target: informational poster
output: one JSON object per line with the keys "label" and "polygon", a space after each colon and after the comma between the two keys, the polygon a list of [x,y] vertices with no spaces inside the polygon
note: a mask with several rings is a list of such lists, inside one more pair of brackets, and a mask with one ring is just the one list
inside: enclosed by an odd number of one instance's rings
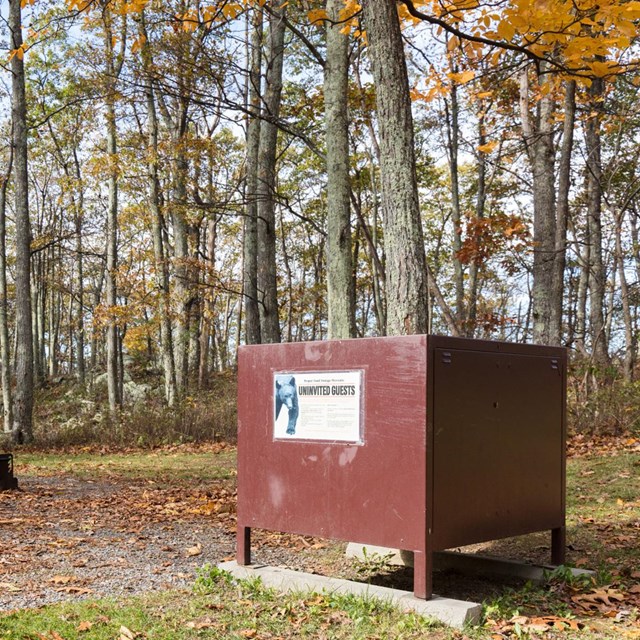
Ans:
{"label": "informational poster", "polygon": [[357,443],[362,441],[361,407],[362,389],[362,370],[350,371],[296,372],[274,372],[274,439],[334,441]]}

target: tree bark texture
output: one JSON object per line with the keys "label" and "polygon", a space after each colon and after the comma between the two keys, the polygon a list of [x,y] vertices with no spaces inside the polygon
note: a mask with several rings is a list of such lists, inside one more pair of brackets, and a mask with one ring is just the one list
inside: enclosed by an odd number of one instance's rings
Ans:
{"label": "tree bark texture", "polygon": [[117,246],[118,224],[118,178],[117,131],[115,105],[116,95],[117,67],[113,45],[113,16],[107,7],[103,14],[106,60],[106,93],[105,97],[106,115],[107,153],[109,170],[106,239],[105,297],[107,309],[106,340],[107,360],[107,381],[109,405],[110,412],[115,413],[122,402],[118,371],[118,326],[116,313],[117,299]]}
{"label": "tree bark texture", "polygon": [[[532,174],[534,219],[533,226],[533,273],[532,298],[533,342],[546,345],[551,343],[551,317],[557,301],[552,300],[555,255],[556,221],[555,177],[554,167],[555,153],[552,122],[553,112],[553,101],[549,95],[543,95],[537,103],[535,121],[531,119],[529,100],[529,71],[527,67],[521,74],[520,97],[523,134]],[[542,85],[545,80],[538,80]]]}
{"label": "tree bark texture", "polygon": [[243,248],[243,287],[245,311],[245,339],[247,344],[259,344],[261,341],[257,275],[258,269],[258,164],[261,122],[260,118],[261,104],[261,80],[263,21],[263,9],[256,5],[253,9],[253,15],[251,25],[250,54],[250,68],[247,97],[250,114],[247,119],[247,129],[245,210]]}
{"label": "tree bark texture", "polygon": [[[469,268],[468,304],[467,315],[465,322],[465,332],[468,337],[474,337],[477,331],[478,320],[477,315],[478,300],[481,288],[480,280],[482,260],[478,255],[474,255]],[[477,153],[477,191],[475,209],[476,220],[482,220],[485,216],[486,194],[486,165],[487,161],[486,154],[479,149]],[[480,104],[480,114],[478,118],[478,146],[482,147],[486,142],[485,119],[482,106]]]}
{"label": "tree bark texture", "polygon": [[573,145],[576,107],[575,102],[576,83],[572,80],[568,80],[565,85],[563,133],[558,170],[558,181],[556,211],[555,252],[552,281],[552,290],[551,295],[552,301],[550,325],[550,344],[559,346],[562,342],[562,319],[564,292],[564,278],[566,262],[567,230],[569,215],[569,203],[571,164]]}
{"label": "tree bark texture", "polygon": [[634,328],[630,300],[630,293],[625,266],[625,256],[622,245],[622,234],[624,218],[624,213],[621,211],[616,214],[615,233],[615,263],[619,281],[624,323],[625,345],[625,349],[623,361],[623,371],[624,377],[627,382],[631,382],[633,377],[637,344]]}
{"label": "tree bark texture", "polygon": [[7,310],[7,275],[6,252],[6,202],[7,188],[13,166],[13,147],[11,147],[6,174],[1,177],[2,181],[0,188],[0,377],[2,385],[3,413],[3,429],[5,433],[11,433],[13,425],[13,401],[10,359],[10,349]]}
{"label": "tree bark texture", "polygon": [[594,361],[598,366],[604,367],[608,365],[609,360],[604,318],[605,272],[603,260],[602,229],[602,164],[599,114],[604,87],[603,79],[595,78],[589,90],[593,115],[589,116],[585,124],[585,142],[587,181],[586,187],[587,195],[587,216],[590,244],[589,278],[590,292],[590,322],[591,344]]}
{"label": "tree bark texture", "polygon": [[80,384],[84,387],[86,378],[85,341],[84,314],[84,270],[83,247],[84,189],[82,183],[80,164],[75,148],[74,150],[74,160],[76,181],[80,190],[75,213],[75,238],[77,269],[77,299],[75,311],[76,346],[77,377]]}
{"label": "tree bark texture", "polygon": [[355,296],[351,248],[348,115],[348,36],[341,32],[343,27],[339,20],[339,10],[345,6],[343,0],[327,0],[327,12],[330,19],[337,23],[327,22],[326,45],[327,49],[324,78],[327,185],[327,289],[328,311],[328,338],[333,339],[355,338]]}
{"label": "tree bark texture", "polygon": [[30,252],[31,234],[29,213],[26,104],[25,89],[25,76],[22,43],[21,5],[20,0],[9,0],[9,11],[10,49],[16,53],[11,60],[12,84],[12,140],[14,156],[14,177],[16,248],[15,281],[16,294],[15,303],[16,325],[16,358],[15,371],[16,383],[14,399],[14,420],[12,435],[14,442],[29,442],[33,440],[32,416],[33,410],[33,346],[31,305]]}
{"label": "tree bark texture", "polygon": [[[447,126],[448,157],[449,163],[451,186],[453,234],[453,240],[452,244],[455,288],[455,315],[458,326],[463,326],[465,318],[464,289],[464,271],[462,263],[458,256],[462,246],[462,237],[458,158],[459,154],[459,139],[460,135],[457,85],[456,81],[451,81],[450,98],[450,106],[445,102]],[[452,73],[458,72],[457,66],[452,66]]]}
{"label": "tree bark texture", "polygon": [[420,216],[414,150],[414,137],[409,88],[401,31],[395,3],[391,0],[364,0],[363,15],[368,38],[369,50],[376,90],[376,101],[379,131],[381,183],[386,259],[387,331],[391,334],[425,333],[427,329],[427,284],[423,234]]}
{"label": "tree bark texture", "polygon": [[275,219],[276,189],[277,121],[279,117],[281,100],[284,49],[285,15],[286,7],[273,9],[269,16],[268,47],[265,62],[266,68],[263,107],[263,118],[260,128],[257,193],[258,197],[258,295],[260,302],[260,315],[261,337],[263,343],[280,343],[280,330],[278,310],[276,269],[276,228]]}
{"label": "tree bark texture", "polygon": [[165,400],[170,407],[176,403],[176,379],[172,338],[172,329],[170,315],[170,294],[168,272],[162,235],[162,215],[160,203],[160,187],[158,165],[158,121],[151,72],[151,57],[143,14],[141,18],[141,34],[145,42],[142,53],[143,64],[145,71],[145,90],[148,116],[147,131],[147,144],[149,191],[149,200],[152,218],[152,228],[156,289],[158,293],[158,311],[160,322],[160,348],[164,374]]}

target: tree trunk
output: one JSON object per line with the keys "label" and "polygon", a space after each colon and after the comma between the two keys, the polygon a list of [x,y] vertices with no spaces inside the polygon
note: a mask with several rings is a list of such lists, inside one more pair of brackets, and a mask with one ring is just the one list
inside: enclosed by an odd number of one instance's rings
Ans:
{"label": "tree trunk", "polygon": [[80,191],[75,218],[75,234],[76,250],[77,272],[77,300],[75,314],[76,338],[76,357],[77,375],[79,383],[83,386],[85,385],[86,376],[85,353],[84,306],[84,270],[83,247],[82,243],[84,206],[83,189],[81,181],[80,166],[77,156],[74,149],[75,164],[76,168],[76,177]]}
{"label": "tree trunk", "polygon": [[341,339],[355,337],[355,297],[351,249],[348,118],[347,109],[348,71],[348,36],[342,33],[343,26],[339,21],[340,10],[344,8],[344,0],[327,0],[327,12],[330,19],[327,23],[326,44],[327,48],[324,75],[324,91],[327,177],[327,289],[328,315],[328,339]]}
{"label": "tree trunk", "polygon": [[189,252],[188,279],[189,297],[187,301],[188,335],[188,372],[197,374],[199,363],[200,339],[202,308],[202,289],[201,285],[202,271],[197,265],[200,248],[200,223],[188,224],[188,240]]}
{"label": "tree trunk", "polygon": [[[552,298],[555,255],[556,224],[555,179],[554,167],[555,153],[552,122],[553,112],[553,102],[549,94],[543,95],[537,103],[535,122],[532,122],[529,107],[529,69],[525,68],[521,75],[520,95],[522,124],[525,145],[532,171],[534,220],[533,227],[533,275],[532,298],[533,341],[539,344],[551,344],[551,319],[555,302]],[[544,85],[545,80],[538,78],[540,85]]]}
{"label": "tree trunk", "polygon": [[30,269],[30,251],[31,235],[29,213],[28,185],[27,132],[24,61],[23,63],[21,5],[20,0],[9,0],[9,11],[10,49],[16,54],[11,57],[12,87],[12,140],[14,152],[14,179],[16,246],[15,285],[16,290],[15,303],[16,325],[16,383],[14,401],[14,422],[12,432],[13,441],[17,443],[33,441],[32,415],[33,411],[33,352]]}
{"label": "tree trunk", "polygon": [[599,114],[602,109],[601,101],[604,90],[603,80],[595,77],[589,90],[591,105],[590,111],[595,115],[589,115],[585,125],[585,141],[587,184],[587,215],[590,244],[590,323],[591,343],[594,361],[600,367],[607,367],[609,360],[604,318],[605,270],[602,252],[602,170],[600,128],[600,118]]}
{"label": "tree trunk", "polygon": [[616,216],[615,235],[615,262],[619,280],[620,291],[623,313],[625,340],[624,363],[623,371],[625,380],[632,383],[637,347],[629,296],[630,293],[625,269],[624,254],[622,246],[622,233],[624,212],[620,211]]}
{"label": "tree trunk", "polygon": [[586,356],[586,347],[587,303],[590,275],[589,267],[591,250],[589,230],[587,223],[585,231],[585,239],[579,256],[580,272],[578,285],[577,298],[576,318],[575,325],[576,347],[579,353]]}
{"label": "tree trunk", "polygon": [[414,150],[414,137],[408,79],[401,31],[395,3],[391,0],[363,0],[363,15],[368,38],[369,50],[376,89],[376,100],[380,139],[381,184],[386,252],[387,329],[390,334],[410,334],[427,332],[427,288],[424,243],[419,207]]}
{"label": "tree trunk", "polygon": [[[198,379],[199,388],[204,388],[208,380],[209,374],[211,331],[211,327],[214,321],[215,315],[215,308],[213,291],[208,291],[205,297],[204,303],[205,307],[203,317],[203,326],[200,338],[201,339],[199,368]],[[207,248],[206,255],[211,272],[215,271],[215,263],[217,232],[217,220],[214,218],[209,220],[206,239],[206,244]]]}
{"label": "tree trunk", "polygon": [[45,324],[46,320],[45,315],[46,298],[48,289],[46,279],[47,263],[45,259],[45,252],[39,252],[32,263],[32,322],[33,342],[34,364],[34,381],[37,386],[44,384],[45,374]]}
{"label": "tree trunk", "polygon": [[247,119],[246,182],[246,200],[244,226],[243,288],[245,311],[245,339],[247,344],[257,344],[261,342],[257,279],[258,263],[258,238],[257,234],[258,212],[258,165],[260,134],[262,39],[263,30],[262,26],[263,10],[256,4],[253,9],[250,46],[251,58],[251,66],[249,75],[247,97],[250,114]]}
{"label": "tree trunk", "polygon": [[171,216],[174,234],[174,262],[175,284],[174,288],[177,301],[176,338],[174,347],[177,389],[179,394],[185,394],[188,382],[188,356],[189,334],[188,302],[189,298],[188,269],[187,263],[189,258],[187,225],[183,215],[178,209],[185,206],[186,196],[186,161],[181,150],[183,143],[181,136],[174,136],[174,145],[178,146],[174,166],[174,179]]}
{"label": "tree trunk", "polygon": [[147,129],[147,145],[149,192],[149,199],[152,217],[152,229],[156,288],[158,292],[158,311],[160,322],[160,342],[161,360],[163,365],[165,398],[168,406],[173,407],[176,399],[176,380],[170,314],[170,298],[169,281],[162,234],[162,215],[160,201],[160,185],[158,173],[158,121],[152,81],[151,57],[146,30],[145,17],[143,12],[140,22],[140,33],[145,43],[142,52],[142,56],[145,73],[145,90],[148,116]]}
{"label": "tree trunk", "polygon": [[568,80],[565,85],[564,119],[563,124],[563,134],[558,171],[558,189],[556,211],[555,255],[554,258],[551,297],[552,301],[550,325],[550,343],[559,346],[562,342],[562,328],[564,289],[564,276],[566,261],[567,229],[569,212],[570,173],[573,144],[573,132],[575,124],[575,99],[576,83],[572,80]]}
{"label": "tree trunk", "polygon": [[119,72],[114,49],[113,16],[109,8],[104,8],[103,20],[105,43],[106,85],[105,105],[106,109],[106,141],[109,172],[106,235],[105,299],[107,308],[106,343],[107,351],[107,380],[109,407],[110,413],[115,413],[122,404],[120,392],[118,361],[118,322],[116,313],[117,299],[117,246],[118,224],[118,169],[117,146],[117,130],[115,106],[116,100],[116,83]]}
{"label": "tree trunk", "polygon": [[1,177],[2,181],[0,188],[0,378],[2,385],[3,413],[3,429],[5,433],[11,433],[13,425],[13,403],[10,358],[10,347],[7,308],[7,278],[6,249],[6,197],[8,182],[11,175],[13,164],[13,147],[10,147],[8,163],[6,174]]}
{"label": "tree trunk", "polygon": [[276,123],[279,117],[281,98],[284,49],[285,17],[286,7],[273,10],[269,17],[268,50],[266,58],[266,80],[264,100],[264,117],[260,127],[259,157],[258,166],[258,295],[261,301],[260,314],[261,338],[264,343],[280,343],[280,331],[278,310],[276,268],[276,230],[275,219],[277,128]]}
{"label": "tree trunk", "polygon": [[[451,184],[453,239],[452,247],[453,251],[454,280],[455,292],[455,315],[458,325],[464,327],[465,314],[464,303],[464,274],[462,262],[459,258],[459,253],[462,247],[462,237],[458,158],[460,130],[459,123],[458,84],[452,80],[450,91],[450,109],[445,99],[445,110],[449,168]],[[452,72],[456,73],[458,69],[456,65],[452,65]]]}
{"label": "tree trunk", "polygon": [[[469,288],[468,312],[465,324],[465,333],[468,337],[472,337],[476,334],[478,321],[477,318],[477,306],[480,289],[480,270],[482,263],[478,252],[472,259],[469,270]],[[477,190],[475,210],[475,214],[477,221],[482,220],[485,216],[486,194],[486,154],[479,150],[477,153]],[[480,106],[480,114],[478,118],[478,147],[482,147],[486,142],[485,121],[482,104]]]}

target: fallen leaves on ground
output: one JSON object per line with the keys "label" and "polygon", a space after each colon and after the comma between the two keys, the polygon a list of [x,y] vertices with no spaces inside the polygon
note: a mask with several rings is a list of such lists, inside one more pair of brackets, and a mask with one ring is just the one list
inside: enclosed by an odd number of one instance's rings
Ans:
{"label": "fallen leaves on ground", "polygon": [[573,619],[550,615],[552,616],[514,616],[509,621],[499,622],[490,621],[489,625],[492,629],[493,634],[492,639],[500,640],[513,634],[517,637],[522,637],[523,634],[539,633],[563,631],[579,631],[585,628],[585,624]]}
{"label": "fallen leaves on ground", "polygon": [[216,621],[210,618],[206,618],[201,620],[187,622],[185,626],[188,628],[196,630],[210,629],[219,628],[223,626],[220,622],[216,622]]}
{"label": "fallen leaves on ground", "polygon": [[576,595],[571,598],[578,608],[582,609],[587,613],[598,612],[606,615],[617,611],[617,607],[619,603],[625,600],[625,595],[616,589],[608,588],[598,588],[586,593]]}
{"label": "fallen leaves on ground", "polygon": [[630,451],[640,453],[640,438],[634,436],[630,434],[623,434],[618,436],[602,435],[593,435],[577,434],[568,438],[567,445],[567,453],[568,457],[615,455],[623,451]]}

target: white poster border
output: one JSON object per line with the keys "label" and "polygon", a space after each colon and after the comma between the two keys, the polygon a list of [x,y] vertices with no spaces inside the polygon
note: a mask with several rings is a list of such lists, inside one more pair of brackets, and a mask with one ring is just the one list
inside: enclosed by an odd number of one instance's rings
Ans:
{"label": "white poster border", "polygon": [[273,381],[273,441],[306,442],[317,442],[358,445],[364,445],[364,368],[352,369],[326,370],[298,370],[292,369],[272,371]]}

